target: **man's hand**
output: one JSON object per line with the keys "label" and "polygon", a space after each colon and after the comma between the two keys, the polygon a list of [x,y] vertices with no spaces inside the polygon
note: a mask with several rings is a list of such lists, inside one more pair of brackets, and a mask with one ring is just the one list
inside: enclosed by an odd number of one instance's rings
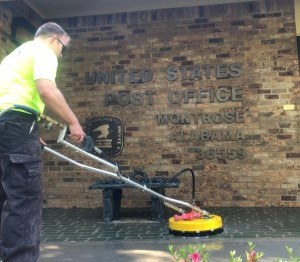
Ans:
{"label": "man's hand", "polygon": [[81,124],[71,124],[73,125],[69,125],[70,134],[68,136],[70,139],[77,143],[78,143],[82,142],[85,136],[85,134],[81,126],[79,125]]}

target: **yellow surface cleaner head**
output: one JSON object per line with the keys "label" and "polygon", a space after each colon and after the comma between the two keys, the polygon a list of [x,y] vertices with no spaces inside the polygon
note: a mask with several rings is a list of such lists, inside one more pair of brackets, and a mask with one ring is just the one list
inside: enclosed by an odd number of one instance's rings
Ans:
{"label": "yellow surface cleaner head", "polygon": [[170,218],[169,221],[169,233],[174,235],[195,236],[211,235],[216,234],[223,232],[223,228],[222,219],[221,217],[216,215],[210,214],[209,216],[205,217],[204,216],[199,218],[187,219],[179,220],[181,219],[176,219],[176,216]]}

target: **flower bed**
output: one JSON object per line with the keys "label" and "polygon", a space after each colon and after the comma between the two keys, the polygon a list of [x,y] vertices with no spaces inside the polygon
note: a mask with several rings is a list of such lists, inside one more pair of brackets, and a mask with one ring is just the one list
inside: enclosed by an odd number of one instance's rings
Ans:
{"label": "flower bed", "polygon": [[[190,244],[177,250],[173,245],[169,245],[168,248],[169,252],[177,262],[209,262],[209,254],[204,244],[194,245]],[[252,242],[248,242],[248,250],[245,251],[244,261],[242,255],[237,255],[235,250],[229,252],[229,256],[228,261],[231,262],[244,262],[242,261],[251,262],[258,262],[264,255],[264,253],[255,251],[255,244]],[[300,257],[293,256],[293,249],[287,246],[286,247],[289,256],[289,260],[277,259],[276,262],[300,262]]]}

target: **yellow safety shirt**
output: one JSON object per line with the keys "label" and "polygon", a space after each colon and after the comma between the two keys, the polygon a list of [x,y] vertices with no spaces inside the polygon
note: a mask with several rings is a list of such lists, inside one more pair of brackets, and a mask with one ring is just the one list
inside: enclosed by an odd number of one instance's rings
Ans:
{"label": "yellow safety shirt", "polygon": [[35,84],[35,80],[42,79],[46,79],[55,82],[56,74],[58,63],[57,58],[53,50],[44,43],[37,39],[24,43],[7,56],[4,59],[0,65],[0,110],[10,107],[17,104],[29,107],[42,114],[45,106],[38,93]]}

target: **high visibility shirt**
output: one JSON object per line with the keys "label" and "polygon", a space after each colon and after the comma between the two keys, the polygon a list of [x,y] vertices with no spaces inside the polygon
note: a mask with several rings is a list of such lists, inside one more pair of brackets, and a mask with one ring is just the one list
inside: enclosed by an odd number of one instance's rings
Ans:
{"label": "high visibility shirt", "polygon": [[17,104],[29,107],[42,114],[45,106],[38,93],[35,84],[35,80],[42,79],[46,79],[55,82],[57,68],[58,64],[57,57],[52,49],[36,38],[35,40],[24,43],[3,59],[2,63],[0,65],[0,110],[10,107]]}

